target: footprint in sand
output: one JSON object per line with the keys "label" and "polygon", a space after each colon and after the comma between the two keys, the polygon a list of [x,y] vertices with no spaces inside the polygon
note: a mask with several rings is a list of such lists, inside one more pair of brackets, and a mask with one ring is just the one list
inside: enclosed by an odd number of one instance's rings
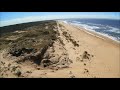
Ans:
{"label": "footprint in sand", "polygon": [[69,72],[70,76],[69,77],[71,78],[75,78],[75,76],[72,72],[72,71]]}
{"label": "footprint in sand", "polygon": [[76,61],[80,61],[80,58],[78,57],[76,57]]}
{"label": "footprint in sand", "polygon": [[89,70],[88,69],[84,69],[84,73],[89,73]]}
{"label": "footprint in sand", "polygon": [[84,66],[86,66],[86,63],[84,63]]}
{"label": "footprint in sand", "polygon": [[72,49],[77,50],[75,48]]}

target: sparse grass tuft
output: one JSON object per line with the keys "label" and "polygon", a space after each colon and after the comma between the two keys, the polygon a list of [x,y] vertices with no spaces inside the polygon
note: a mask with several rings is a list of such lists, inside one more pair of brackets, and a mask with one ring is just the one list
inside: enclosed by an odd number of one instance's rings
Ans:
{"label": "sparse grass tuft", "polygon": [[60,43],[64,46],[65,44],[62,42],[64,41],[59,38]]}

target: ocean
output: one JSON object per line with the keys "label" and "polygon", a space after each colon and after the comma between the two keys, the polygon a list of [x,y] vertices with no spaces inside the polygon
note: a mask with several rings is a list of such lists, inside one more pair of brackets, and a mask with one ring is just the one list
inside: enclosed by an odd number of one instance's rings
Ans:
{"label": "ocean", "polygon": [[119,42],[120,42],[120,20],[116,20],[104,19],[68,19],[64,20],[64,22],[79,26],[85,28],[87,30],[89,30],[97,33],[108,37]]}

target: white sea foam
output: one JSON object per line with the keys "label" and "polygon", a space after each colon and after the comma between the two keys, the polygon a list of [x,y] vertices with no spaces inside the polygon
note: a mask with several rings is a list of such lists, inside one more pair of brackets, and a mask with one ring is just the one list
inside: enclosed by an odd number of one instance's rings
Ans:
{"label": "white sea foam", "polygon": [[[102,27],[92,26],[90,26],[86,24],[82,24],[76,21],[72,22],[63,21],[63,22],[73,25],[84,28],[87,30],[98,34],[109,38],[115,41],[120,43],[119,39],[120,41],[120,38],[118,37],[114,37],[109,35],[105,33],[99,32],[97,32],[93,29],[98,29]],[[107,26],[102,28],[107,29],[108,27],[110,32],[120,33],[120,30],[118,28],[110,27],[112,26]],[[85,32],[100,38],[105,39],[99,36],[97,36],[89,32],[85,31]],[[97,25],[99,24],[95,24],[93,25]],[[100,24],[100,26],[104,26],[102,25]],[[76,24],[76,22],[77,22],[77,23]],[[92,24],[92,23],[91,22],[91,24]]]}
{"label": "white sea foam", "polygon": [[113,27],[109,26],[108,27],[110,28],[109,31],[112,32],[120,34],[120,29],[118,28]]}
{"label": "white sea foam", "polygon": [[[107,26],[99,24],[95,24],[91,23],[83,24],[76,22],[78,23],[72,23],[72,24],[83,27],[84,28],[93,30],[96,29],[103,29],[108,30],[108,32],[120,33],[120,29],[118,28],[112,27],[107,25]],[[91,24],[91,26],[89,25],[86,24]]]}

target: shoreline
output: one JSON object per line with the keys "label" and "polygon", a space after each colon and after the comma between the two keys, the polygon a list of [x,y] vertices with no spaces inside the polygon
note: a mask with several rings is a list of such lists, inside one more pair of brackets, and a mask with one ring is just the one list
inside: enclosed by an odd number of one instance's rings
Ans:
{"label": "shoreline", "polygon": [[113,44],[118,46],[119,48],[120,46],[120,41],[113,39],[108,36],[106,36],[98,32],[91,31],[83,27],[79,26],[66,22],[66,23],[64,21],[60,21],[64,23],[64,24],[67,24],[73,26],[73,27],[78,29],[90,35],[95,37],[106,41]]}
{"label": "shoreline", "polygon": [[[69,24],[64,23],[62,22],[58,22],[66,28],[66,31],[70,33],[74,39],[75,40],[80,42],[78,42],[80,46],[81,47],[79,47],[75,50],[79,52],[78,54],[80,54],[85,51],[86,51],[91,54],[95,56],[90,60],[90,61],[89,65],[84,67],[87,68],[89,70],[92,75],[96,75],[98,77],[120,77],[120,44],[113,40],[107,37],[103,36],[91,31],[91,32],[83,28],[79,27]],[[79,67],[82,68],[82,66]],[[74,57],[73,60],[75,59]]]}

